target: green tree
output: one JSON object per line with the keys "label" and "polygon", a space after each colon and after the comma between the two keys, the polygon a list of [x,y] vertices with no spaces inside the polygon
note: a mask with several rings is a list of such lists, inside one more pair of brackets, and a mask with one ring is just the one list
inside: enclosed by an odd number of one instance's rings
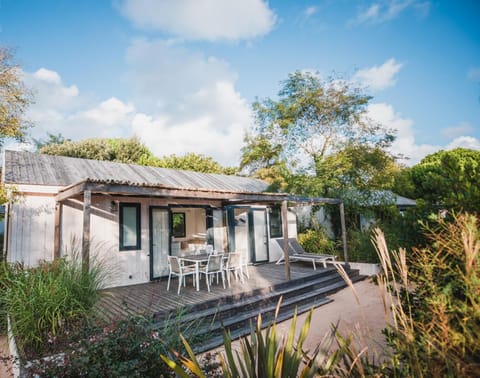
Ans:
{"label": "green tree", "polygon": [[38,139],[32,138],[32,141],[35,146],[36,150],[38,151],[44,147],[54,144],[62,144],[66,142],[70,142],[71,140],[64,137],[61,133],[55,134],[48,132],[47,133],[47,138],[45,139]]}
{"label": "green tree", "polygon": [[161,158],[156,157],[148,148],[135,137],[124,139],[120,138],[116,139],[109,139],[95,138],[78,141],[74,141],[66,140],[62,143],[55,143],[62,138],[61,134],[57,135],[48,134],[49,138],[47,142],[39,141],[43,145],[38,151],[44,154],[65,156],[89,159],[111,161],[183,170],[187,170],[207,173],[228,174],[232,175],[237,173],[238,169],[234,167],[223,167],[217,162],[210,157],[199,154],[191,153],[182,156],[172,155]]}
{"label": "green tree", "polygon": [[443,150],[427,156],[418,164],[411,168],[409,174],[415,188],[415,198],[421,198],[428,202],[431,206],[441,206],[450,209],[477,212],[480,207],[480,151],[462,148],[458,148],[448,151]]}
{"label": "green tree", "polygon": [[238,169],[231,167],[224,168],[212,158],[201,154],[189,153],[182,156],[178,156],[174,154],[169,156],[166,156],[157,160],[154,165],[159,167],[200,172],[205,173],[228,174],[232,175],[236,173]]}
{"label": "green tree", "polygon": [[[0,46],[0,147],[6,139],[13,139],[19,141],[23,141],[28,128],[32,126],[30,122],[25,118],[24,113],[32,101],[32,94],[25,86],[22,80],[20,67],[16,62],[12,52],[9,48]],[[3,204],[12,198],[12,193],[16,192],[14,188],[6,188],[1,182],[0,187],[0,204]]]}
{"label": "green tree", "polygon": [[[332,188],[331,178],[337,179],[340,173],[345,180],[353,179],[359,164],[364,164],[361,173],[370,175],[375,167],[393,159],[388,157],[385,148],[389,146],[394,139],[393,133],[368,118],[367,107],[371,97],[362,93],[361,89],[354,86],[346,81],[333,78],[322,80],[318,74],[296,71],[284,81],[278,95],[278,100],[267,99],[263,101],[256,101],[253,106],[257,124],[246,138],[240,167],[254,173],[266,168],[283,167],[275,173],[283,174],[292,189],[306,188],[310,192],[305,194],[325,195],[328,188]],[[357,159],[359,154],[369,158],[362,161]],[[357,173],[356,182],[359,183],[361,175]],[[380,176],[375,174],[377,182]],[[346,172],[348,166],[351,172]]]}
{"label": "green tree", "polygon": [[116,161],[117,162],[143,164],[146,162],[155,162],[155,158],[148,148],[136,138],[120,139],[111,139],[93,138],[80,141],[66,141],[60,144],[52,143],[44,146],[40,148],[39,152],[45,154],[66,156],[98,160]]}
{"label": "green tree", "polygon": [[12,138],[19,141],[23,141],[27,129],[32,125],[24,116],[25,111],[32,101],[32,96],[30,91],[24,86],[21,75],[21,71],[18,64],[15,62],[12,51],[6,47],[0,47],[0,146],[6,138]]}
{"label": "green tree", "polygon": [[[315,175],[297,175],[295,180],[291,180],[291,189],[297,192],[303,191],[306,194],[313,195],[320,194],[328,196],[336,196],[348,198],[350,196],[344,196],[349,192],[354,192],[361,193],[368,198],[370,192],[386,189],[391,189],[394,183],[394,176],[400,169],[394,158],[381,148],[364,145],[351,145],[340,150],[325,157],[322,164],[318,166]],[[355,206],[355,202],[348,205]]]}
{"label": "green tree", "polygon": [[244,141],[244,145],[242,148],[242,155],[240,165],[241,168],[248,168],[249,173],[262,180],[270,184],[270,191],[286,190],[288,187],[287,177],[291,175],[290,171],[287,167],[285,162],[279,157],[282,150],[280,145],[274,146],[265,136],[261,135],[254,136],[246,135]]}

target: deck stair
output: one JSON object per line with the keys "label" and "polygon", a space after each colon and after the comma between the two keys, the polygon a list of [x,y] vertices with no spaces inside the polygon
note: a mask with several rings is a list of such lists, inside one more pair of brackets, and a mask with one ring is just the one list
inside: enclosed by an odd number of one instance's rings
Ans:
{"label": "deck stair", "polygon": [[[333,301],[327,296],[347,286],[334,267],[328,267],[313,275],[296,279],[271,286],[237,294],[227,295],[219,299],[208,301],[179,309],[156,313],[154,320],[158,326],[163,326],[168,319],[176,318],[180,312],[181,322],[186,323],[201,319],[200,325],[195,329],[195,333],[202,341],[201,345],[193,345],[194,349],[198,352],[210,350],[223,344],[222,329],[228,329],[234,339],[250,334],[251,324],[255,324],[260,313],[264,327],[272,323],[278,300],[282,298],[281,306],[277,320],[282,321],[292,317],[296,308],[299,314]],[[356,270],[348,270],[347,272],[351,280],[355,282],[365,278]]]}

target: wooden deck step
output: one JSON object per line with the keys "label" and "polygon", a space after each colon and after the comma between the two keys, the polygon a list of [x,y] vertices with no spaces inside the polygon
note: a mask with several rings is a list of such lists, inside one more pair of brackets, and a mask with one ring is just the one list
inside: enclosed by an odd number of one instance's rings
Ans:
{"label": "wooden deck step", "polygon": [[[223,345],[224,341],[222,332],[218,332],[205,341],[200,345],[193,346],[196,353],[200,353],[211,350]],[[312,308],[316,308],[327,304],[334,301],[326,296],[313,304],[315,305],[302,305],[297,308],[297,315],[308,311]],[[251,330],[251,326],[234,329],[230,329],[230,335],[232,340],[235,340],[250,334]],[[293,317],[293,312],[280,311],[280,312],[277,318],[277,322],[281,322],[289,319]],[[273,323],[275,317],[262,314],[262,327],[266,328]],[[254,326],[258,315],[258,314],[253,318],[251,320]]]}
{"label": "wooden deck step", "polygon": [[[228,295],[223,298],[196,304],[191,306],[187,306],[173,310],[159,312],[155,314],[155,321],[162,321],[182,311],[184,321],[189,321],[200,318],[204,318],[221,313],[226,313],[229,311],[233,313],[237,313],[238,309],[243,309],[258,305],[260,301],[268,300],[277,302],[280,296],[287,298],[290,296],[296,296],[300,294],[304,291],[312,291],[312,287],[317,287],[324,288],[331,282],[343,281],[335,270],[327,270],[318,275],[296,280],[290,282],[250,291],[237,294]],[[352,271],[352,276],[356,273]],[[328,291],[323,294],[329,294]]]}
{"label": "wooden deck step", "polygon": [[[222,298],[222,302],[212,306],[206,303],[182,309],[181,321],[186,323],[202,318],[202,325],[194,330],[196,338],[203,340],[199,345],[192,345],[196,352],[202,352],[223,345],[223,329],[229,330],[233,339],[249,334],[251,330],[251,324],[255,324],[258,314],[262,315],[264,328],[273,322],[275,310],[281,296],[282,302],[277,321],[282,321],[292,317],[296,309],[299,314],[330,302],[326,296],[343,288],[347,285],[335,270],[326,270],[322,274],[306,279],[295,280],[258,291],[254,291],[250,293],[242,293],[239,299],[235,300],[239,296],[233,295],[228,298]],[[349,276],[353,282],[363,279],[356,270],[349,270]],[[175,317],[173,313],[169,312],[158,318],[160,324],[164,325],[165,320],[169,317]]]}

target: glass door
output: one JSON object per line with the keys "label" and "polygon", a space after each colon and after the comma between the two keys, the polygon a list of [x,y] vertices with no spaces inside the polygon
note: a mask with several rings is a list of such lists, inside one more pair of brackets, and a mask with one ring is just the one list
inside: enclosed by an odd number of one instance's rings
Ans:
{"label": "glass door", "polygon": [[251,221],[250,228],[250,240],[254,254],[254,263],[264,262],[268,262],[269,258],[268,253],[268,241],[267,224],[266,209],[251,209],[250,214]]}
{"label": "glass door", "polygon": [[262,208],[240,207],[232,207],[227,207],[228,223],[228,237],[229,251],[233,251],[241,253],[245,261],[255,263],[268,262],[269,258],[268,243],[267,222],[266,209]]}
{"label": "glass door", "polygon": [[207,230],[207,237],[209,234],[209,232],[213,234],[213,243],[215,250],[222,252],[228,251],[227,229],[226,225],[225,212],[221,209],[213,209],[212,214],[213,222],[213,227]]}
{"label": "glass door", "polygon": [[167,208],[154,207],[150,207],[150,278],[151,280],[168,275],[168,260],[170,241],[170,212]]}
{"label": "glass door", "polygon": [[249,207],[232,207],[228,209],[229,238],[229,251],[240,253],[243,259],[243,261],[250,262],[251,260],[249,244],[249,215],[248,217]]}

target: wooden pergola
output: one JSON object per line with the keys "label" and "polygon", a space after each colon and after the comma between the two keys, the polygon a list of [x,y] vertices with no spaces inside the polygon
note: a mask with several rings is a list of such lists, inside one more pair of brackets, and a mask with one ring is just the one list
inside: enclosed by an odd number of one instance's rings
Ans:
{"label": "wooden pergola", "polygon": [[288,226],[287,215],[289,203],[314,205],[312,204],[327,204],[338,205],[340,213],[344,259],[348,265],[348,252],[346,238],[346,231],[343,201],[339,199],[295,196],[283,193],[267,193],[239,192],[224,190],[212,190],[192,188],[190,189],[170,187],[162,185],[142,184],[109,180],[100,180],[86,179],[60,190],[55,197],[56,204],[55,209],[54,257],[60,256],[61,222],[63,202],[73,198],[83,198],[82,260],[84,269],[89,269],[90,249],[90,235],[92,194],[99,195],[173,199],[178,200],[186,199],[209,200],[221,201],[222,206],[237,204],[255,204],[264,205],[281,204],[284,245],[285,271],[286,279],[290,281],[290,266],[288,248]]}

